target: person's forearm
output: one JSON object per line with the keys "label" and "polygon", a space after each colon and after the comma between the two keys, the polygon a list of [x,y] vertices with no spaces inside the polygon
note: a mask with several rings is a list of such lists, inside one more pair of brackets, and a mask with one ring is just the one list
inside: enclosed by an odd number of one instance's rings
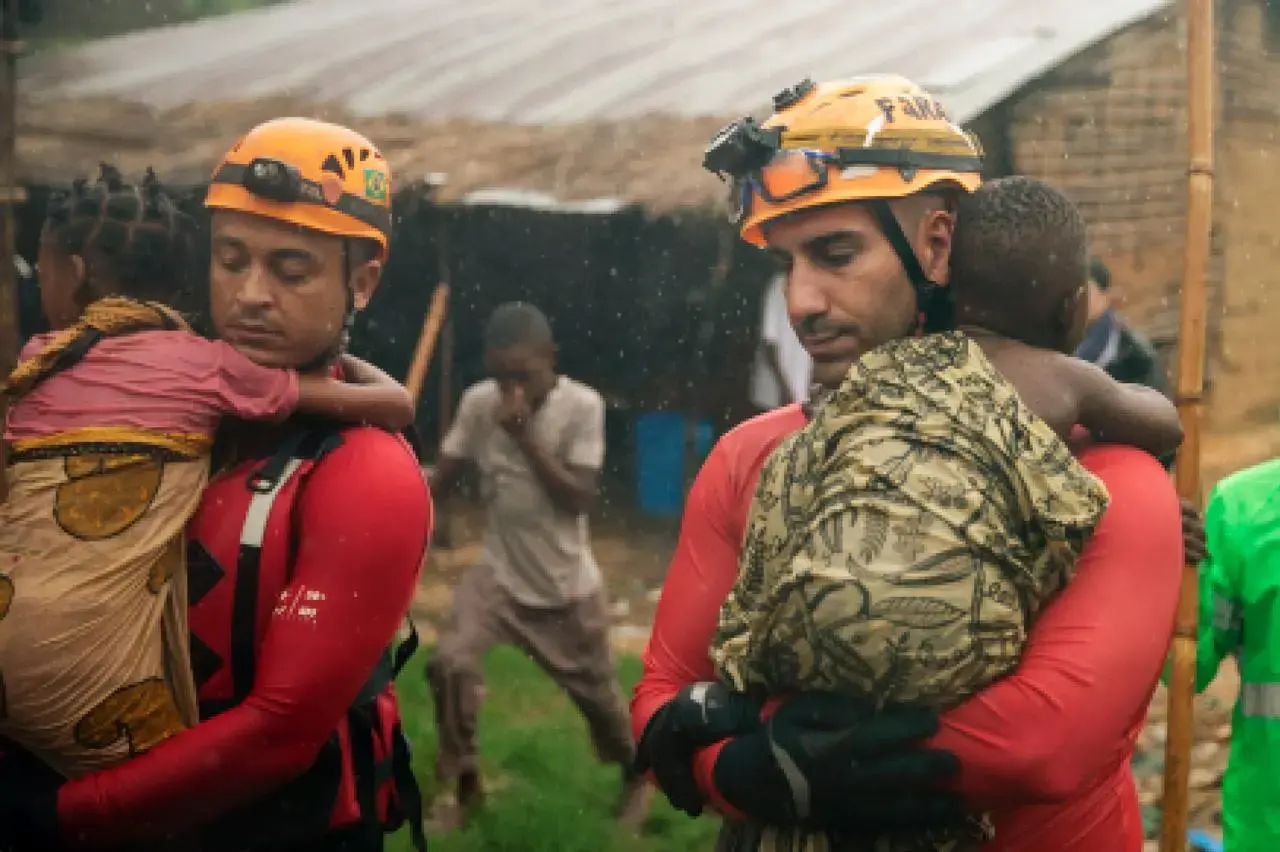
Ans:
{"label": "person's forearm", "polygon": [[1083,459],[1112,493],[1112,503],[1080,561],[1077,576],[1032,625],[1019,669],[943,716],[943,728],[930,745],[956,753],[962,764],[959,787],[979,808],[1001,804],[1061,801],[1127,758],[1130,733],[1141,721],[1161,667],[1171,633],[1181,566],[1180,511],[1175,492],[1153,459],[1126,447],[1093,448]]}
{"label": "person's forearm", "polygon": [[58,793],[59,831],[67,849],[105,849],[127,844],[144,843],[191,830],[252,801],[302,773],[310,766],[330,732],[325,727],[301,731],[292,716],[253,699],[164,743],[157,748],[115,768],[67,782]]}
{"label": "person's forearm", "polygon": [[582,514],[588,511],[595,496],[594,484],[588,484],[581,475],[564,465],[547,450],[529,433],[525,432],[516,438],[516,442],[528,460],[538,480],[553,502],[564,511],[576,514]]}
{"label": "person's forearm", "polygon": [[370,385],[401,385],[398,381],[388,373],[371,363],[351,355],[344,355],[341,360],[341,365],[345,380],[353,384]]}
{"label": "person's forearm", "polygon": [[[58,793],[58,824],[65,847],[91,849],[148,844],[157,839],[187,833],[262,797],[305,772],[333,733],[391,641],[411,601],[432,520],[432,505],[415,462],[395,438],[377,433],[376,440],[354,434],[313,469],[294,509],[299,539],[292,580],[269,619],[258,648],[253,689],[246,701],[121,765],[67,782]],[[303,618],[296,603],[307,595],[311,613]]]}
{"label": "person's forearm", "polygon": [[407,390],[394,381],[369,384],[352,384],[328,378],[300,377],[297,411],[331,417],[350,422],[367,422],[394,431],[399,431],[413,422],[415,412],[412,400]]}
{"label": "person's forearm", "polygon": [[[643,673],[634,690],[630,706],[633,735],[639,742],[656,714],[687,684],[716,679],[708,651],[718,622],[719,610],[737,575],[738,532],[730,527],[734,507],[726,504],[723,495],[730,472],[722,454],[714,449],[693,483],[687,497],[680,536],[671,560],[643,658]],[[723,742],[698,750],[693,759],[694,780],[710,804],[727,815],[733,810],[719,795],[714,782],[714,766]]]}

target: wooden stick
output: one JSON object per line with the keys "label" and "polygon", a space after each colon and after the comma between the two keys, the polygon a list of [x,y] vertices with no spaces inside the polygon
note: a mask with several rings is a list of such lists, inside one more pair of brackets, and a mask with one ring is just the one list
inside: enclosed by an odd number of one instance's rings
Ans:
{"label": "wooden stick", "polygon": [[[453,401],[453,372],[455,352],[454,315],[449,314],[446,318],[440,333],[441,360],[438,393],[438,435],[442,445],[452,424]],[[451,232],[448,215],[437,202],[433,211],[437,221],[434,231],[437,253],[438,281],[447,282],[452,281],[450,260]],[[445,184],[446,175],[435,174],[428,179],[435,191]],[[436,193],[432,192],[431,199],[435,201]]]}
{"label": "wooden stick", "polygon": [[[1181,292],[1177,381],[1177,402],[1185,437],[1178,453],[1175,474],[1180,497],[1200,504],[1200,447],[1207,311],[1204,276],[1210,252],[1213,204],[1214,40],[1214,0],[1187,0],[1187,121],[1189,172],[1183,276]],[[1183,852],[1187,845],[1189,777],[1197,649],[1198,565],[1184,565],[1174,631],[1169,682],[1161,842],[1161,852]]]}
{"label": "wooden stick", "polygon": [[438,412],[439,430],[439,439],[442,444],[452,424],[453,400],[454,320],[450,317],[444,322],[440,335],[440,344],[441,355]]}
{"label": "wooden stick", "polygon": [[[17,185],[16,168],[16,147],[17,59],[22,47],[18,37],[18,10],[16,0],[0,0],[0,382],[4,382],[17,363],[20,341],[18,317],[18,279],[16,267],[16,228],[14,207],[25,200],[25,192]],[[0,440],[0,500],[7,499],[7,446]],[[8,394],[0,393],[0,426],[6,422]]]}
{"label": "wooden stick", "polygon": [[449,291],[449,286],[442,282],[436,288],[417,343],[405,381],[405,386],[409,391],[415,404],[419,400],[422,387],[429,370],[430,363],[439,333],[447,312]]}

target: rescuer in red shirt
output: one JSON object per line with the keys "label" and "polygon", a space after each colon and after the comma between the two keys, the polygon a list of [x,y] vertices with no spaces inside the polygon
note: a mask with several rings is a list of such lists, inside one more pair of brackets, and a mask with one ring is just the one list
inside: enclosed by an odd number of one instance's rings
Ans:
{"label": "rescuer in red shirt", "polygon": [[[1143,830],[1128,761],[1171,634],[1183,548],[1177,497],[1159,462],[1134,449],[1117,446],[1086,447],[1079,459],[1106,484],[1112,503],[1079,562],[1076,578],[1032,625],[1019,670],[940,718],[922,708],[893,708],[874,716],[860,701],[832,694],[806,693],[762,706],[716,682],[708,654],[721,603],[737,576],[739,544],[761,464],[780,440],[806,423],[802,406],[794,405],[753,418],[722,437],[690,490],[680,540],[670,566],[631,709],[641,762],[676,806],[693,815],[709,805],[727,817],[717,848],[722,852],[761,851],[758,825],[798,825],[825,830],[832,849],[857,848],[856,839],[899,827],[947,823],[966,811],[993,813],[998,852],[1138,852]],[[705,166],[734,179],[744,240],[766,247],[787,268],[787,307],[821,386],[834,387],[859,355],[885,341],[950,323],[945,287],[954,220],[949,199],[978,185],[981,163],[979,143],[950,122],[934,99],[900,78],[797,85],[775,97],[775,116],[761,126],[746,118],[727,127],[708,147]],[[1187,556],[1203,545],[1195,517],[1191,520]]]}
{"label": "rescuer in red shirt", "polygon": [[[408,820],[415,847],[423,851],[420,801],[398,715],[392,678],[412,647],[390,651],[413,595],[433,520],[430,496],[414,452],[402,437],[368,426],[347,427],[296,418],[277,428],[238,423],[215,443],[215,471],[188,532],[191,651],[202,721],[118,766],[62,782],[10,750],[0,749],[0,849],[168,848],[214,852],[380,852],[384,834]],[[345,127],[302,119],[279,119],[250,130],[217,167],[206,202],[212,213],[211,315],[219,336],[258,364],[323,374],[334,369],[355,313],[365,307],[377,287],[391,232],[390,172],[383,156],[369,140]]]}

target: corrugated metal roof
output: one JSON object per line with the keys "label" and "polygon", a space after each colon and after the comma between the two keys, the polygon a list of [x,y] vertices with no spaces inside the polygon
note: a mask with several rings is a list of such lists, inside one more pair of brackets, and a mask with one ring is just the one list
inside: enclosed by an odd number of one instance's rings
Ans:
{"label": "corrugated metal roof", "polygon": [[197,101],[289,95],[338,101],[360,115],[402,113],[430,119],[467,118],[524,124],[626,119],[654,111],[692,117],[756,112],[773,92],[807,75],[820,79],[890,71],[911,77],[934,91],[959,121],[968,120],[1063,60],[1124,27],[1172,5],[1166,0],[809,0],[792,3],[764,0],[298,0],[248,13],[137,33],[34,59],[24,65],[25,90],[36,95],[107,95],[139,100],[161,108]]}

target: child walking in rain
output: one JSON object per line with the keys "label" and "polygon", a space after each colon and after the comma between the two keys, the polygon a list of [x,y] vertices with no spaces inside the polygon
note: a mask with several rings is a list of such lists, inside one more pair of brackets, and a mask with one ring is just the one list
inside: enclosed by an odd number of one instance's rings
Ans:
{"label": "child walking in rain", "polygon": [[140,186],[125,185],[116,169],[104,165],[95,185],[79,180],[68,197],[54,201],[41,238],[40,263],[43,308],[54,331],[30,340],[8,380],[6,499],[0,509],[0,732],[70,778],[144,752],[199,719],[188,651],[184,526],[196,509],[207,481],[214,433],[222,416],[279,422],[299,410],[402,429],[413,417],[407,392],[389,377],[364,362],[346,362],[364,386],[259,366],[225,343],[199,338],[167,304],[184,285],[194,257],[195,222],[177,210],[150,170]]}
{"label": "child walking in rain", "polygon": [[[748,518],[738,580],[722,608],[713,654],[720,676],[735,688],[767,696],[818,688],[863,696],[876,705],[918,703],[944,711],[1011,671],[1019,660],[1029,620],[1071,577],[1076,559],[1108,504],[1104,486],[1074,460],[1067,443],[1078,424],[1100,441],[1133,444],[1157,455],[1173,451],[1182,438],[1175,408],[1155,390],[1117,383],[1092,364],[1069,357],[1083,333],[1087,258],[1084,220],[1068,198],[1040,181],[1017,177],[987,183],[959,200],[952,258],[952,284],[958,330],[893,341],[862,356],[804,429],[784,440],[765,464]],[[975,817],[966,825],[922,836],[868,838],[854,850],[974,850],[992,835],[988,819]]]}

